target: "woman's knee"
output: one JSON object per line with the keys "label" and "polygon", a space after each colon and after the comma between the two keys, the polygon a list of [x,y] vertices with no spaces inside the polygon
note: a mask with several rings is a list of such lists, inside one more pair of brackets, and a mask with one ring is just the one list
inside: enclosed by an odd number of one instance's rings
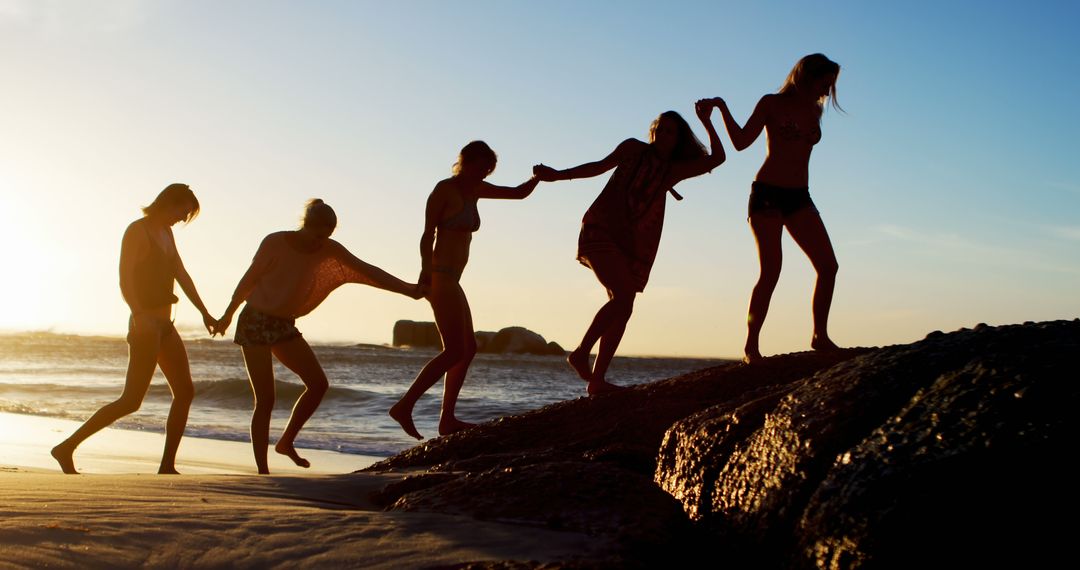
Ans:
{"label": "woman's knee", "polygon": [[173,401],[176,402],[191,404],[194,398],[195,392],[193,385],[189,383],[181,386],[171,386]]}
{"label": "woman's knee", "polygon": [[328,392],[329,386],[329,382],[325,375],[316,376],[303,379],[306,389],[310,394],[322,397]]}
{"label": "woman's knee", "polygon": [[834,256],[815,264],[815,268],[819,276],[831,278],[836,276],[838,272],[838,262]]}
{"label": "woman's knee", "polygon": [[612,294],[611,302],[618,313],[628,319],[633,312],[633,308],[636,297],[636,292],[627,290],[620,291],[616,290]]}
{"label": "woman's knee", "polygon": [[111,406],[115,411],[121,415],[129,415],[135,413],[141,408],[142,398],[134,398],[122,397],[111,404]]}

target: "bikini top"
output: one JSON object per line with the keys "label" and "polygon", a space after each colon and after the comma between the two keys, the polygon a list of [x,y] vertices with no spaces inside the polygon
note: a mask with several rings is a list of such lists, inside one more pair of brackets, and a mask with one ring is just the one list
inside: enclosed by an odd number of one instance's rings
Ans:
{"label": "bikini top", "polygon": [[480,227],[480,218],[478,213],[476,200],[464,200],[464,205],[460,211],[442,220],[438,225],[438,230],[444,230],[468,232],[476,232]]}
{"label": "bikini top", "polygon": [[146,308],[153,308],[170,305],[179,301],[173,290],[176,273],[175,255],[168,255],[146,229],[146,237],[150,246],[146,257],[136,263],[134,280],[135,294],[141,305]]}
{"label": "bikini top", "polygon": [[812,146],[817,144],[821,139],[822,133],[819,125],[814,125],[812,128],[804,129],[800,127],[799,123],[789,119],[778,126],[778,135],[783,139],[791,141],[802,141],[807,143]]}

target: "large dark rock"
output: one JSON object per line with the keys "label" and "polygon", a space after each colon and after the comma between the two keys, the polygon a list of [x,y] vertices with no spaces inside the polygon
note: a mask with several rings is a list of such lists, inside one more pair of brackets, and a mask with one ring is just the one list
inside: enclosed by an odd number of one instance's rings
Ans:
{"label": "large dark rock", "polygon": [[682,502],[688,515],[709,531],[731,560],[755,565],[836,568],[987,563],[994,562],[1029,563],[1063,552],[1065,542],[1046,511],[1053,505],[1071,513],[1078,495],[1064,475],[1067,450],[1073,447],[1079,429],[1068,418],[1080,395],[1074,358],[1080,351],[1080,323],[1074,321],[991,328],[984,325],[946,335],[937,332],[916,344],[884,348],[843,363],[785,387],[760,391],[716,406],[677,422],[667,435],[658,460],[657,482]]}
{"label": "large dark rock", "polygon": [[378,499],[392,509],[438,511],[589,533],[618,547],[607,559],[569,561],[573,567],[678,567],[699,564],[702,556],[719,567],[791,568],[1047,566],[1070,553],[1077,501],[1070,455],[1080,430],[1070,418],[1080,395],[1075,355],[1080,354],[1080,320],[933,333],[914,345],[778,356],[752,366],[733,363],[600,396],[559,403],[425,443],[373,466],[371,470],[412,469],[418,474],[383,490]]}
{"label": "large dark rock", "polygon": [[427,347],[441,348],[441,339],[437,328],[434,322],[419,322],[407,320],[399,320],[394,324],[392,346]]}

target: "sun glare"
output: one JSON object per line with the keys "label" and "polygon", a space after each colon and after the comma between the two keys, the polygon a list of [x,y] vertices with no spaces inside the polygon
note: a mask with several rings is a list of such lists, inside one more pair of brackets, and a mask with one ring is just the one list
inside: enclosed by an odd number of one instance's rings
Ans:
{"label": "sun glare", "polygon": [[0,281],[0,296],[5,310],[0,315],[0,330],[25,330],[34,328],[36,319],[40,329],[40,311],[42,307],[44,292],[39,284],[47,265],[42,262],[40,249],[30,237],[30,219],[15,192],[16,185],[8,178],[0,178],[0,187],[4,195],[0,209],[0,242],[3,246],[4,277]]}

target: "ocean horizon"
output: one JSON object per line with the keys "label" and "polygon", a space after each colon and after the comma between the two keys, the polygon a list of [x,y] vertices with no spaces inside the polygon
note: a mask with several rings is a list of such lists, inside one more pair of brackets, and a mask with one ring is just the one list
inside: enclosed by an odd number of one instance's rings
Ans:
{"label": "ocean horizon", "polygon": [[[396,347],[366,343],[311,343],[330,380],[330,388],[321,406],[298,437],[297,446],[352,454],[390,456],[416,444],[385,412],[405,392],[420,369],[436,353],[436,349]],[[127,346],[123,337],[40,332],[0,333],[0,411],[81,421],[122,393],[127,362]],[[478,423],[539,408],[549,404],[585,396],[584,383],[571,371],[562,357],[508,354],[477,354],[459,399],[459,418]],[[253,398],[239,347],[227,339],[202,338],[185,338],[196,393],[185,435],[233,441],[249,441],[248,430]],[[623,386],[656,381],[726,362],[717,358],[615,357],[608,378]],[[171,396],[163,375],[158,370],[140,410],[115,422],[116,428],[163,433]],[[291,407],[303,388],[297,377],[275,361],[277,397],[271,428],[271,441],[276,441],[287,420]],[[436,437],[441,390],[439,384],[418,402],[414,415],[417,428],[427,438]]]}

